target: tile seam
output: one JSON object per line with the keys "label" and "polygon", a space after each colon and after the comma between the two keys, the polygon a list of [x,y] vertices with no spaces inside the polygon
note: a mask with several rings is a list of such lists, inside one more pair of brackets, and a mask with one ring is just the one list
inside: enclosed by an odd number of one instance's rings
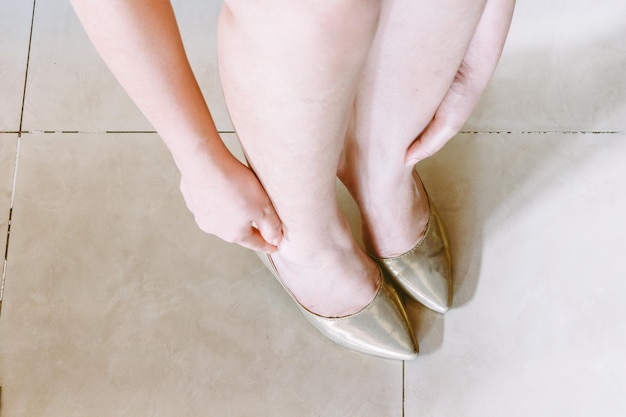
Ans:
{"label": "tile seam", "polygon": [[[157,134],[158,132],[151,130],[105,130],[101,131],[95,130],[22,130],[18,131],[0,131],[0,134],[16,134],[20,135],[27,134]],[[235,132],[231,130],[219,130],[218,133],[223,134],[234,134]]]}
{"label": "tile seam", "polygon": [[[541,135],[557,135],[574,134],[597,135],[621,135],[626,134],[626,131],[618,130],[526,130],[464,130],[457,133],[460,134],[493,134],[504,135],[508,134],[525,135],[530,135],[534,134]],[[157,132],[153,130],[62,130],[35,130],[0,131],[0,134],[16,134],[20,135],[25,134],[156,134]],[[219,130],[218,133],[225,134],[233,134],[237,132],[231,130]]]}
{"label": "tile seam", "polygon": [[18,132],[17,133],[16,150],[15,154],[10,204],[5,244],[5,249],[0,287],[0,318],[1,316],[5,286],[8,261],[8,256],[13,210],[15,198],[16,183],[19,154],[23,124],[24,109],[25,105],[31,51],[35,14],[36,4],[36,0],[33,0],[30,27],[29,39],[28,43],[26,63],[24,77],[24,83],[22,95],[22,99]]}
{"label": "tile seam", "polygon": [[23,125],[23,120],[25,103],[27,87],[27,83],[29,70],[31,51],[33,32],[35,14],[36,4],[36,0],[33,0],[33,6],[31,16],[31,22],[27,53],[26,64],[24,78],[24,82],[22,99],[20,117],[19,125],[18,138],[22,131]]}
{"label": "tile seam", "polygon": [[402,406],[401,417],[405,417],[405,362],[403,359],[402,364]]}
{"label": "tile seam", "polygon": [[516,134],[529,135],[533,134],[550,135],[581,134],[626,134],[626,131],[616,130],[609,130],[605,131],[601,130],[473,130],[469,131],[460,131],[459,134]]}

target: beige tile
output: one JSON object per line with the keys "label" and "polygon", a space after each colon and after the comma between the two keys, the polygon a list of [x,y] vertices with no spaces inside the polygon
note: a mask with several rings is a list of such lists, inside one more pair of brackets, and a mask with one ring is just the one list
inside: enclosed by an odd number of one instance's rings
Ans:
{"label": "beige tile", "polygon": [[19,131],[19,126],[25,75],[33,4],[32,0],[15,1],[11,0],[0,0],[0,27],[2,31],[0,39],[0,131]]}
{"label": "beige tile", "polygon": [[549,2],[538,0],[517,1],[516,11],[509,38],[497,72],[478,109],[466,126],[465,130],[541,131],[545,130],[626,131],[626,78],[623,71],[626,66],[626,45],[623,41],[626,35],[626,3],[620,0],[603,0],[599,2],[558,0]]}
{"label": "beige tile", "polygon": [[[13,134],[0,134],[0,249],[2,256],[0,263],[3,263],[6,246],[6,239],[11,199],[13,184],[14,172],[16,157],[17,135]],[[3,267],[0,267],[0,280],[1,276]]]}
{"label": "beige tile", "polygon": [[623,347],[626,342],[626,305],[622,299],[626,289],[623,255],[626,205],[624,159],[626,152],[626,135],[496,135],[462,136],[452,142],[438,155],[422,164],[423,177],[448,226],[455,262],[455,308],[443,317],[412,306],[411,315],[417,324],[423,354],[420,360],[406,365],[406,416],[467,416],[504,415],[512,417],[533,415],[552,416],[620,415],[626,411],[623,389],[626,385],[626,363],[623,359]]}
{"label": "beige tile", "polygon": [[321,415],[326,416],[401,416],[401,363],[375,359],[339,348],[312,329],[277,283],[250,252],[198,232],[178,193],[178,176],[165,149],[154,135],[59,135],[26,135],[22,142],[3,311],[0,323],[0,363],[3,416],[145,416],[245,416]]}
{"label": "beige tile", "polygon": [[[37,3],[31,55],[31,61],[25,107],[24,126],[26,130],[69,130],[92,131],[131,130],[152,130],[151,126],[117,83],[91,45],[78,21],[68,0],[51,0]],[[215,35],[217,16],[221,5],[220,1],[201,1],[187,2],[180,0],[173,2],[190,61],[220,130],[232,130],[223,99],[217,73]]]}

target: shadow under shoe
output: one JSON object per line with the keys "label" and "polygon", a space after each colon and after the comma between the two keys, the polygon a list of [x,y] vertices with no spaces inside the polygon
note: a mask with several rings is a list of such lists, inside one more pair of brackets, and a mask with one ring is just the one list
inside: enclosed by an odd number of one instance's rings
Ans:
{"label": "shadow under shoe", "polygon": [[444,313],[449,310],[452,300],[452,272],[449,245],[443,224],[429,198],[429,219],[424,237],[409,251],[396,257],[386,258],[381,258],[370,254],[370,256],[394,282],[395,282],[411,297],[425,306],[439,313]]}
{"label": "shadow under shoe", "polygon": [[405,360],[411,360],[416,358],[418,354],[418,345],[403,306],[394,288],[383,279],[375,298],[366,306],[358,312],[347,316],[334,318],[321,316],[303,307],[291,292],[282,282],[270,255],[256,252],[259,258],[281,284],[297,305],[307,320],[323,334],[336,343],[353,350],[371,355],[388,359]]}

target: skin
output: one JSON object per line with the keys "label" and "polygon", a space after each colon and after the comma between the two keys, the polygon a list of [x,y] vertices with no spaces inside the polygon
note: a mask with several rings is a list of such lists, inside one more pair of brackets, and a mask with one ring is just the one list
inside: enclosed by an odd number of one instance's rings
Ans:
{"label": "skin", "polygon": [[412,173],[416,162],[432,155],[459,131],[477,104],[497,64],[512,17],[514,1],[506,0],[472,1],[445,0],[432,7],[432,2],[408,0],[384,0],[378,32],[365,67],[355,103],[352,126],[348,134],[339,175],[359,204],[363,218],[363,236],[369,252],[381,257],[392,257],[406,252],[420,240],[428,219],[428,204],[421,183]]}
{"label": "skin", "polygon": [[[251,249],[270,252],[274,251],[281,238],[281,224],[266,193],[252,172],[231,155],[221,140],[186,57],[172,8],[168,0],[111,0],[103,1],[75,0],[73,6],[95,47],[123,87],[159,133],[170,150],[181,173],[181,191],[200,228],[206,232]],[[253,222],[258,226],[258,230],[250,226]]]}
{"label": "skin", "polygon": [[365,242],[369,252],[383,257],[408,251],[421,238],[428,216],[428,205],[421,183],[413,171],[414,164],[436,152],[459,130],[477,103],[497,63],[508,30],[514,4],[513,0],[447,0],[435,3],[424,0],[227,0],[222,11],[218,32],[220,73],[230,114],[253,171],[238,162],[223,146],[187,61],[169,2],[164,0],[73,0],[74,7],[93,43],[109,67],[164,140],[181,172],[181,191],[201,230],[252,249],[271,252],[282,281],[307,309],[324,316],[342,316],[356,312],[372,301],[380,282],[380,271],[356,244],[338,208],[335,192],[335,178],[338,174],[358,202],[363,218]]}

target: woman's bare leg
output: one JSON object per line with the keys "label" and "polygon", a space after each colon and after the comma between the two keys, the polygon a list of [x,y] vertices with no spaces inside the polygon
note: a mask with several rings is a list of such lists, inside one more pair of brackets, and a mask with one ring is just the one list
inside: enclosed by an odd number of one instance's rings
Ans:
{"label": "woman's bare leg", "polygon": [[307,309],[325,316],[341,316],[356,312],[371,301],[379,284],[378,268],[358,249],[338,208],[335,192],[335,181],[338,164],[360,76],[376,30],[379,13],[379,0],[269,0],[265,1],[227,0],[220,19],[218,40],[221,77],[230,113],[242,144],[251,163],[273,203],[283,224],[283,239],[273,259],[284,283]]}
{"label": "woman's bare leg", "polygon": [[[420,182],[413,177],[413,165],[406,167],[407,150],[430,123],[444,99],[451,95],[450,91],[460,66],[464,62],[485,6],[485,1],[448,0],[433,3],[427,0],[383,0],[379,29],[366,65],[356,100],[354,113],[339,174],[359,204],[363,217],[363,232],[368,250],[379,256],[388,257],[402,254],[414,246],[422,236],[428,219],[428,204]],[[485,74],[485,86],[493,70],[501,49],[501,43],[499,49],[493,59],[478,60],[476,67]],[[482,90],[472,96],[474,106]],[[513,1],[504,0],[500,3],[509,3],[511,13]],[[468,105],[460,102],[459,109]],[[461,128],[464,118],[456,128]],[[503,44],[506,30],[501,38]]]}

